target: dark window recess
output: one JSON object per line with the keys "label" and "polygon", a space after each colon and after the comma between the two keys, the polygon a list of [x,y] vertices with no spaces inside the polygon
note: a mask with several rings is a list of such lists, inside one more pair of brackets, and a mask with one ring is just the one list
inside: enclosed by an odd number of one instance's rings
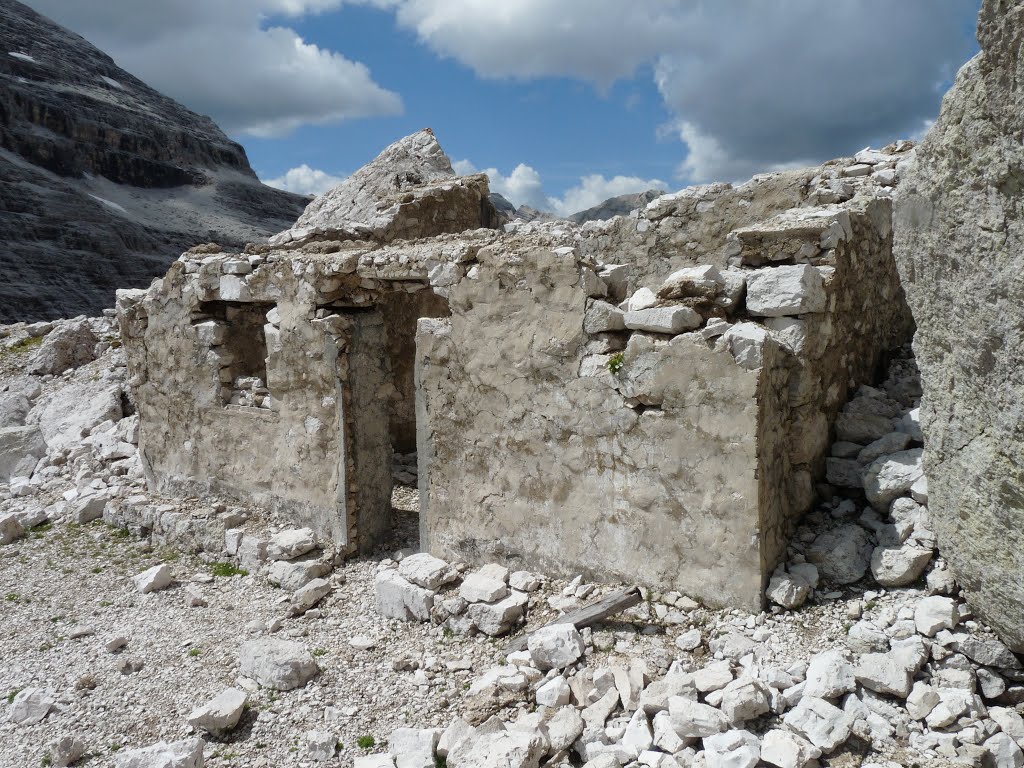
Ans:
{"label": "dark window recess", "polygon": [[273,409],[274,401],[268,386],[267,369],[267,337],[265,327],[268,323],[267,314],[276,307],[271,303],[208,302],[201,305],[202,316],[194,321],[213,352],[219,357],[220,367],[221,398],[225,405]]}

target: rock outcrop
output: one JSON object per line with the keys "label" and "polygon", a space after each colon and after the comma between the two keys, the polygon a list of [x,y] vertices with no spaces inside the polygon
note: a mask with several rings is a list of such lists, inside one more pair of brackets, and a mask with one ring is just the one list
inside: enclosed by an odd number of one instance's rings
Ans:
{"label": "rock outcrop", "polygon": [[163,272],[184,249],[209,240],[240,245],[286,227],[301,211],[306,199],[262,185],[250,167],[243,148],[229,139],[209,118],[195,114],[124,71],[91,44],[15,0],[0,0],[0,245],[0,322],[68,317],[84,312],[94,314],[113,304],[114,289],[144,285]]}
{"label": "rock outcrop", "polygon": [[979,25],[980,54],[964,66],[943,105],[942,114],[918,150],[914,164],[903,177],[896,214],[896,253],[903,282],[918,329],[914,345],[925,388],[920,418],[926,439],[924,470],[929,479],[929,505],[941,547],[975,610],[1001,633],[1014,650],[1024,651],[1024,491],[1024,384],[1021,353],[1024,330],[1024,153],[1020,140],[1024,128],[1024,60],[1019,56],[1024,37],[1024,3],[1019,0],[984,0]]}
{"label": "rock outcrop", "polygon": [[498,214],[490,200],[487,176],[483,174],[458,177],[431,129],[427,128],[403,138],[387,147],[372,161],[335,187],[312,201],[292,227],[269,239],[273,246],[339,232],[346,233],[354,239],[370,238],[380,240],[411,239],[498,225]]}

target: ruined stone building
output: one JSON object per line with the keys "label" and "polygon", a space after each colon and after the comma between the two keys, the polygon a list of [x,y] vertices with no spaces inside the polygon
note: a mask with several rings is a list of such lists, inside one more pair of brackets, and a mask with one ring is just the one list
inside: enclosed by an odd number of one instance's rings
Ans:
{"label": "ruined stone building", "polygon": [[498,559],[555,574],[580,573],[672,588],[709,602],[759,610],[767,577],[783,555],[792,524],[814,501],[835,416],[853,388],[872,381],[885,353],[909,340],[912,327],[892,257],[891,191],[905,144],[807,170],[758,176],[743,185],[713,184],[658,198],[634,215],[577,226],[562,222],[501,225],[489,203],[485,176],[457,178],[430,132],[421,132],[395,145],[335,191],[313,203],[294,229],[237,254],[206,246],[187,253],[146,291],[121,292],[118,310],[141,420],[140,449],[151,486],[167,493],[214,493],[258,501],[313,527],[351,552],[371,549],[390,527],[391,453],[418,448],[421,546],[439,556],[476,562]]}

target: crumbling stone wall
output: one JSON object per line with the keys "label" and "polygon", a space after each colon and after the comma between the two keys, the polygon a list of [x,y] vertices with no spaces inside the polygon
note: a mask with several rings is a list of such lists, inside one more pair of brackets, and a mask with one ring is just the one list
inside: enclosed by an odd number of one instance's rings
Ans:
{"label": "crumbling stone wall", "polygon": [[[351,549],[372,547],[389,525],[390,442],[409,440],[409,390],[415,389],[422,545],[437,555],[479,562],[498,558],[555,573],[626,579],[682,591],[712,603],[759,608],[767,576],[782,556],[793,523],[813,502],[836,412],[851,386],[872,380],[881,355],[909,337],[910,323],[892,261],[887,173],[896,165],[896,154],[877,153],[801,174],[752,181],[774,191],[764,199],[745,187],[712,186],[654,201],[645,212],[604,225],[533,224],[411,240],[365,239],[358,228],[320,231],[239,254],[189,252],[147,293],[122,295],[120,315],[142,419],[140,449],[153,483],[172,491],[206,488],[265,501]],[[251,327],[220,327],[222,307],[245,317],[265,314],[266,381],[237,380],[226,339]],[[629,228],[646,243],[624,246]]]}

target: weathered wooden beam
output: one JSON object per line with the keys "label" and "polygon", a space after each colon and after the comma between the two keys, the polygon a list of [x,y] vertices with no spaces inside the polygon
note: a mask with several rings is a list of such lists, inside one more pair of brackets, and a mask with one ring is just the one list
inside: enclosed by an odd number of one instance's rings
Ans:
{"label": "weathered wooden beam", "polygon": [[[572,623],[578,630],[590,626],[642,602],[642,597],[639,588],[634,586],[614,592],[600,599],[553,620],[544,626]],[[506,648],[506,654],[523,650],[527,647],[529,632],[509,642]]]}

